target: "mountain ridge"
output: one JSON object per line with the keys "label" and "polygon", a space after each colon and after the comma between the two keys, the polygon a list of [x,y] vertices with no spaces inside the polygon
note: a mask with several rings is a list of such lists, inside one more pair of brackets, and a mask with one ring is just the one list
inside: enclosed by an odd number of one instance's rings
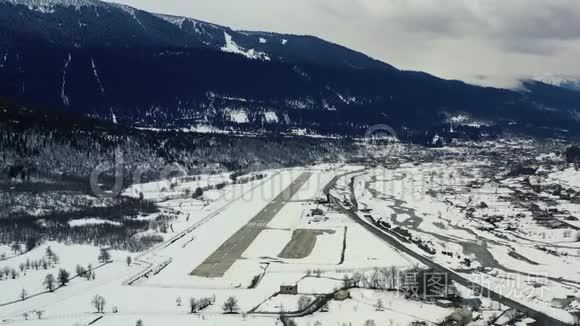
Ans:
{"label": "mountain ridge", "polygon": [[540,82],[550,85],[571,90],[580,91],[580,77],[578,76],[559,74],[548,74],[536,77],[531,79]]}
{"label": "mountain ridge", "polygon": [[[400,132],[421,134],[430,129],[450,130],[449,118],[460,115],[512,130],[515,123],[535,129],[577,130],[580,101],[576,93],[535,85],[527,90],[515,91],[471,85],[460,81],[446,80],[423,72],[403,71],[353,50],[313,37],[264,32],[236,31],[228,27],[187,18],[150,13],[122,5],[115,5],[94,0],[65,1],[68,6],[59,5],[65,0],[0,0],[0,48],[0,95],[24,104],[68,110],[97,118],[145,128],[186,128],[209,125],[213,127],[241,130],[283,132],[300,129],[327,134],[360,133],[374,124],[390,124]],[[29,8],[26,4],[49,4],[53,10],[49,13]]]}
{"label": "mountain ridge", "polygon": [[[13,7],[0,8],[7,12],[17,10],[22,17],[0,17],[11,23],[0,27],[18,33],[29,31],[49,42],[57,45],[71,47],[132,47],[136,46],[190,48],[194,47],[201,48],[208,47],[218,51],[228,48],[228,37],[241,48],[258,53],[262,52],[266,54],[255,58],[260,59],[266,57],[292,63],[310,63],[336,65],[347,63],[358,69],[374,68],[395,69],[388,64],[369,57],[364,54],[318,38],[311,42],[311,36],[301,36],[286,34],[271,34],[270,38],[278,38],[279,46],[273,45],[274,41],[263,43],[257,34],[266,35],[262,32],[237,31],[228,27],[191,18],[151,13],[125,5],[97,0],[1,0],[0,4]],[[315,45],[320,48],[315,55],[303,55],[302,48]],[[27,25],[25,19],[35,23],[42,29]],[[93,34],[90,29],[101,31],[98,36]],[[336,51],[341,53],[338,57],[330,55]],[[199,26],[203,30],[195,32],[195,26]],[[286,58],[285,53],[290,53]]]}

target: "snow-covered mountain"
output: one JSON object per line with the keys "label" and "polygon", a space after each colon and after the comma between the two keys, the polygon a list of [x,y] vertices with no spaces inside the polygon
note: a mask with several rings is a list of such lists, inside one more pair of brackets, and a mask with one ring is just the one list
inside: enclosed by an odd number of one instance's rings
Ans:
{"label": "snow-covered mountain", "polygon": [[0,0],[0,27],[3,32],[21,37],[32,36],[50,44],[77,48],[100,47],[131,47],[136,46],[189,48],[193,47],[206,48],[239,54],[251,59],[268,60],[272,59],[284,62],[296,63],[296,62],[347,66],[363,69],[368,68],[393,69],[389,65],[372,59],[363,54],[351,50],[313,37],[254,32],[235,31],[227,27],[182,17],[153,14],[124,5],[93,0]]}
{"label": "snow-covered mountain", "polygon": [[[474,121],[485,121],[490,128],[503,125],[514,131],[516,126],[541,130],[579,130],[580,93],[538,83],[528,83],[525,92],[472,86],[458,81],[444,80],[422,72],[402,71],[353,50],[314,37],[238,30],[189,18],[154,14],[127,6],[92,0],[0,0],[0,97],[37,107],[72,111],[93,117],[146,128],[229,129],[238,130],[288,132],[310,130],[320,133],[343,134],[362,131],[374,124],[388,124],[405,133],[430,137],[430,130],[449,130],[449,116],[466,115]],[[490,130],[477,130],[479,134]]]}

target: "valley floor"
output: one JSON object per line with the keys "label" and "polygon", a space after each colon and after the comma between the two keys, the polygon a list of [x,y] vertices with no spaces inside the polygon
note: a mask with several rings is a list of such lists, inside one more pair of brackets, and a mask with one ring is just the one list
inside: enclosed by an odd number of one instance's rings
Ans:
{"label": "valley floor", "polygon": [[[126,190],[125,195],[156,201],[161,213],[136,218],[154,221],[164,214],[173,216],[166,231],[146,231],[163,237],[163,241],[147,251],[136,254],[110,249],[111,260],[99,262],[99,247],[49,242],[19,256],[12,256],[8,245],[0,246],[0,254],[7,253],[0,265],[20,270],[18,277],[0,279],[0,325],[131,325],[142,319],[144,325],[281,325],[280,315],[292,316],[298,325],[362,325],[370,319],[378,324],[405,325],[418,321],[431,325],[439,324],[454,313],[456,308],[410,298],[395,290],[401,281],[398,273],[437,265],[555,319],[571,323],[574,300],[566,307],[554,307],[556,300],[580,297],[580,277],[578,272],[580,245],[575,236],[576,224],[554,216],[551,224],[539,223],[536,208],[516,198],[529,190],[521,178],[488,173],[493,164],[486,160],[465,162],[453,156],[442,161],[370,165],[333,164],[264,171],[262,178],[249,178],[243,182],[229,182],[227,176],[209,176],[138,185]],[[521,320],[526,316],[505,317],[509,307],[452,281],[453,288],[461,297],[481,300],[474,325],[486,325],[501,315],[513,322]],[[48,293],[42,283],[47,273],[58,275],[60,269],[75,271],[77,265],[90,266],[95,277],[73,277],[67,285]],[[564,169],[560,171],[550,171],[535,183],[544,185],[565,177],[572,188],[579,172]],[[48,247],[61,258],[45,268],[33,269],[20,267],[31,260],[45,259]],[[313,308],[313,314],[300,315],[330,294],[338,295],[348,287],[350,296]],[[577,215],[579,205],[553,196],[551,207],[566,207],[571,215]],[[190,313],[190,298],[210,298],[211,304],[194,314]],[[222,305],[231,297],[236,297],[239,314],[225,314]],[[97,313],[91,302],[97,294],[106,300],[104,313]],[[295,294],[281,292],[281,286],[297,286]],[[191,195],[199,187],[206,187],[202,196],[193,199]],[[113,223],[105,220],[86,220],[78,223]],[[382,286],[370,286],[380,274]],[[547,195],[533,201],[539,208]],[[380,231],[397,243],[385,241]]]}

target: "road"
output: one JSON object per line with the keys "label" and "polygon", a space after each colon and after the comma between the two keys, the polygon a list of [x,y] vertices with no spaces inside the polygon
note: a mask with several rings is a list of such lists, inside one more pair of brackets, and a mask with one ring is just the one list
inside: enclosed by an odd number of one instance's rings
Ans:
{"label": "road", "polygon": [[194,269],[191,275],[203,277],[214,278],[223,277],[228,270],[242,255],[276,215],[294,195],[306,182],[310,177],[312,173],[304,172],[296,179],[253,218],[226,241],[200,265]]}
{"label": "road", "polygon": [[[486,294],[492,299],[514,309],[518,310],[535,319],[543,325],[550,326],[565,326],[570,325],[527,306],[521,303],[511,299],[469,280],[433,261],[412,250],[400,242],[394,237],[370,224],[366,222],[357,214],[353,208],[346,208],[341,205],[340,200],[330,195],[330,190],[334,184],[324,188],[326,194],[329,195],[331,202],[339,211],[353,219],[357,223],[367,230],[393,247],[410,256],[436,271],[447,274],[449,279],[471,289],[479,289],[480,293]],[[353,189],[351,187],[351,195],[354,197]],[[336,183],[338,178],[332,181]]]}

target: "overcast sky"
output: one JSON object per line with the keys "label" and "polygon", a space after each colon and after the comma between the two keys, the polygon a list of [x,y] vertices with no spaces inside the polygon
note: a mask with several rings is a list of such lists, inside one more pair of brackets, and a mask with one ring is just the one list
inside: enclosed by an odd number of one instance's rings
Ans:
{"label": "overcast sky", "polygon": [[259,30],[286,33],[315,35],[330,41],[344,45],[396,66],[402,69],[426,71],[445,78],[455,78],[464,80],[506,84],[520,77],[553,74],[580,75],[580,0],[574,0],[115,0],[144,10],[190,17],[229,26],[238,29]]}

